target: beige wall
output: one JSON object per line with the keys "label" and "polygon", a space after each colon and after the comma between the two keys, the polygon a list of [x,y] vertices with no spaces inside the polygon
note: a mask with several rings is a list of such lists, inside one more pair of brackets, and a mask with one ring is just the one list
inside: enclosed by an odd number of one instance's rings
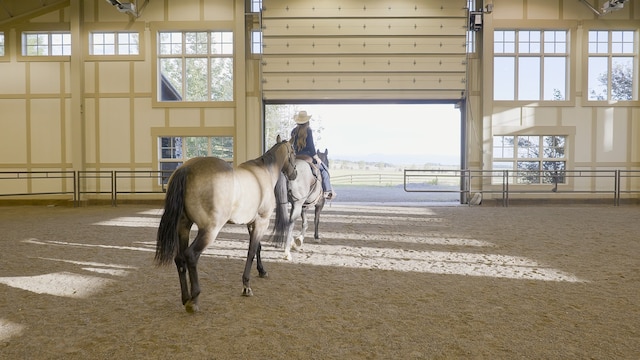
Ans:
{"label": "beige wall", "polygon": [[[2,29],[6,35],[7,55],[0,61],[0,171],[77,170],[157,170],[157,135],[233,135],[235,140],[235,162],[241,162],[258,156],[262,153],[261,92],[259,61],[246,55],[244,0],[158,0],[149,2],[141,17],[133,21],[103,1],[70,0],[70,6]],[[494,134],[554,132],[570,135],[569,169],[640,169],[640,104],[594,106],[584,100],[586,71],[583,40],[588,29],[596,27],[606,28],[628,25],[638,30],[640,19],[640,3],[629,1],[623,10],[598,18],[579,0],[493,0],[493,13],[484,15],[484,27],[478,38],[479,53],[470,55],[467,78],[469,86],[467,109],[467,160],[470,169],[491,169],[492,150],[491,139]],[[193,107],[167,106],[155,103],[153,30],[163,28],[206,28],[217,24],[233,27],[235,35],[235,100],[232,104]],[[568,28],[571,32],[571,100],[563,105],[492,101],[492,29],[505,27]],[[72,57],[63,61],[36,61],[21,57],[18,50],[20,31],[30,29],[70,29],[81,42],[75,45]],[[138,29],[143,33],[142,52],[138,57],[108,60],[89,56],[87,49],[87,32],[93,29],[117,30],[130,28]],[[159,187],[153,181],[140,180],[118,185],[142,191]],[[42,185],[3,182],[3,186],[22,192]],[[102,190],[108,187],[108,181],[102,180],[84,187]],[[596,181],[571,185],[593,190],[599,186]],[[626,181],[622,187],[639,186]]]}
{"label": "beige wall", "polygon": [[[482,138],[482,144],[469,143],[470,168],[490,170],[492,158],[492,136],[510,134],[561,134],[569,136],[567,170],[605,170],[609,169],[632,170],[640,169],[639,155],[637,143],[640,130],[640,101],[623,104],[596,105],[586,101],[586,68],[585,43],[588,30],[595,29],[630,28],[640,31],[640,4],[633,1],[627,2],[624,9],[598,17],[586,6],[577,0],[493,0],[493,13],[484,15],[484,27],[481,41],[485,44],[481,58],[472,62],[474,70],[482,74],[482,81],[471,76],[472,90],[470,97],[470,108],[479,110],[470,122],[477,133],[468,136]],[[493,85],[493,48],[492,44],[493,30],[497,28],[528,29],[555,28],[570,29],[571,54],[570,59],[569,101],[561,105],[544,103],[506,102],[496,102],[492,101]],[[578,190],[583,191],[598,190],[601,185],[599,180],[585,181],[576,180],[567,185],[567,190]],[[623,179],[622,190],[637,189],[637,184]],[[597,9],[603,1],[590,1]],[[492,189],[489,183],[485,180],[484,189]]]}

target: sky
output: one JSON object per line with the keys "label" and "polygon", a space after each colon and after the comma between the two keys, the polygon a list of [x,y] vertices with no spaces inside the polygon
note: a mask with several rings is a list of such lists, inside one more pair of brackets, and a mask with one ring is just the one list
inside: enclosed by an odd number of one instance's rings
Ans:
{"label": "sky", "polygon": [[402,158],[441,163],[446,159],[459,165],[460,153],[460,129],[461,115],[459,109],[455,109],[453,104],[366,104],[354,105],[350,104],[330,105],[306,104],[308,105],[296,105],[297,110],[305,110],[312,115],[311,125],[314,130],[322,127],[321,131],[313,136],[318,150],[329,149],[329,158],[351,159],[358,156],[368,156],[374,154],[384,154],[388,157]]}

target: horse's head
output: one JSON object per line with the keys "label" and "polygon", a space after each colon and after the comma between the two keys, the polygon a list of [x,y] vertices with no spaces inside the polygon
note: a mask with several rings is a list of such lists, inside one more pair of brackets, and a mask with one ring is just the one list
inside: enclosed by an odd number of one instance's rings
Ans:
{"label": "horse's head", "polygon": [[317,154],[321,161],[325,164],[327,168],[329,167],[328,152],[328,148],[327,150],[326,147],[324,152],[322,152],[319,150],[317,150]]}
{"label": "horse's head", "polygon": [[297,171],[295,163],[296,161],[295,151],[292,142],[287,140],[281,140],[280,134],[277,137],[277,142],[285,160],[282,169],[282,171],[289,180],[295,180],[297,176]]}

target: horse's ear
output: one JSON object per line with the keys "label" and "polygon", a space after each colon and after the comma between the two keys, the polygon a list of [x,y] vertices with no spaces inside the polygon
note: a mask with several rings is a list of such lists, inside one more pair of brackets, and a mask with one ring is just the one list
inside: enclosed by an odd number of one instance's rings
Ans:
{"label": "horse's ear", "polygon": [[328,150],[329,149],[325,148],[325,152],[324,153],[326,157],[328,154]]}
{"label": "horse's ear", "polygon": [[280,143],[281,142],[281,138],[280,134],[278,134],[276,139],[276,143]]}

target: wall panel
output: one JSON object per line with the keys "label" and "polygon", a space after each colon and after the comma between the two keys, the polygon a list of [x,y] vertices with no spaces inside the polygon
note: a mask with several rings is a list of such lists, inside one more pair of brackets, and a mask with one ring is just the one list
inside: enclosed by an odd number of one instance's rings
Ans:
{"label": "wall panel", "polygon": [[265,0],[262,16],[263,38],[262,78],[264,99],[342,99],[353,100],[377,98],[382,99],[454,99],[463,97],[466,86],[466,0],[436,0],[408,2],[336,0],[319,2],[315,1]]}

